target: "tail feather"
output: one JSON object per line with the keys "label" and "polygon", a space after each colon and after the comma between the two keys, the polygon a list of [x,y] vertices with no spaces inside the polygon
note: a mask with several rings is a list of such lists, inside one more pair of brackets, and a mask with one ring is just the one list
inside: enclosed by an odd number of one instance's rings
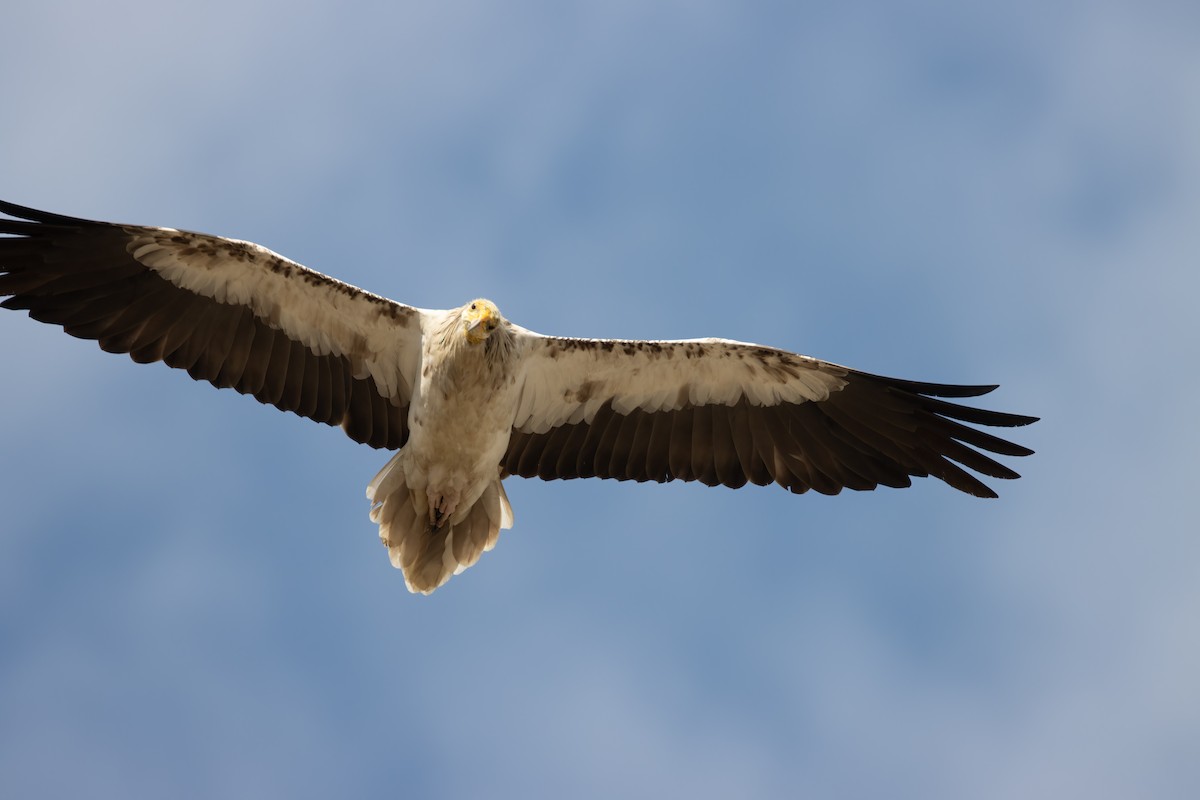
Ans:
{"label": "tail feather", "polygon": [[366,496],[372,501],[371,520],[379,524],[381,541],[388,547],[391,564],[403,572],[407,589],[428,595],[455,575],[473,565],[482,554],[495,546],[501,529],[510,528],[513,522],[512,510],[498,475],[465,514],[457,513],[437,529],[429,524],[428,503],[424,490],[414,491],[409,487],[402,468],[394,458],[369,485]]}

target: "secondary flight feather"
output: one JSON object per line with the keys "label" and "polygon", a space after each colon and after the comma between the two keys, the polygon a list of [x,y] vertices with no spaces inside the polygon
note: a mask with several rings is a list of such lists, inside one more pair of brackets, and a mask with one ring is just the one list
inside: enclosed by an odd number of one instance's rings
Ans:
{"label": "secondary flight feather", "polygon": [[84,220],[0,202],[0,303],[142,363],[160,361],[202,380],[343,430],[355,441],[396,452],[367,488],[371,517],[410,591],[428,593],[476,562],[514,521],[502,480],[512,475],[548,480],[593,477],[641,481],[695,480],[711,486],[776,483],[795,493],[910,486],[912,477],[932,476],[976,497],[997,496],[974,473],[999,480],[1020,477],[991,456],[1026,456],[1032,451],[973,426],[1021,427],[1037,418],[967,406],[946,400],[983,395],[995,388],[918,382],[878,376],[779,349],[722,339],[647,341],[551,337],[515,325],[485,298],[448,310],[425,310],[398,303],[318,273],[254,243],[180,230]]}

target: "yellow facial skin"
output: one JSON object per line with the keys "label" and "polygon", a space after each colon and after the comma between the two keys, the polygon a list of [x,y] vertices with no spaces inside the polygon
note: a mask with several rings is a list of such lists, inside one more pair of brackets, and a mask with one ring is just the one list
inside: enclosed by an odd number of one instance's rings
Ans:
{"label": "yellow facial skin", "polygon": [[474,346],[483,343],[498,326],[501,318],[497,307],[490,301],[483,299],[477,299],[468,306],[463,316],[467,341]]}

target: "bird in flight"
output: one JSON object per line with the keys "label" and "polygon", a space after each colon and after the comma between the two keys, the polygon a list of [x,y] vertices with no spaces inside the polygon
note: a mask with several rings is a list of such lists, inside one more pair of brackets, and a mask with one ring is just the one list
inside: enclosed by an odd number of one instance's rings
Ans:
{"label": "bird in flight", "polygon": [[141,363],[160,361],[220,388],[229,387],[276,408],[341,428],[353,441],[396,452],[367,486],[371,518],[410,591],[428,594],[479,559],[514,522],[502,480],[510,476],[562,479],[593,477],[640,481],[697,481],[710,486],[776,483],[793,493],[908,487],[913,476],[938,478],[956,489],[983,498],[997,495],[972,472],[1001,480],[1020,476],[988,455],[1025,456],[1033,451],[972,426],[1025,426],[1037,418],[982,409],[946,400],[982,396],[996,386],[927,383],[879,376],[776,348],[716,338],[662,341],[569,338],[538,334],[505,319],[494,303],[480,298],[449,310],[422,309],[398,303],[321,274],[254,243],[188,231],[86,220],[0,203],[0,303]]}

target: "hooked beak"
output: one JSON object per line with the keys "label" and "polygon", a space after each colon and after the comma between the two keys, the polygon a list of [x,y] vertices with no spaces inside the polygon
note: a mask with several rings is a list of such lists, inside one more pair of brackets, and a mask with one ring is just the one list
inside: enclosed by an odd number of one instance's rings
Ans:
{"label": "hooked beak", "polygon": [[470,344],[480,344],[488,338],[491,332],[491,318],[487,315],[482,315],[468,321],[466,325],[466,336]]}

